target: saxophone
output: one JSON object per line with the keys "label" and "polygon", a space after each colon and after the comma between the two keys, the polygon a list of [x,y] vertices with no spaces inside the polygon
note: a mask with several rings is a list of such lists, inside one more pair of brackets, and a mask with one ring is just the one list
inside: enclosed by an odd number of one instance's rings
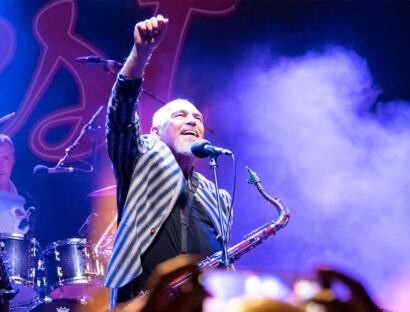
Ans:
{"label": "saxophone", "polygon": [[[287,225],[290,219],[290,215],[289,211],[281,201],[281,200],[275,197],[270,197],[264,190],[256,173],[247,167],[246,168],[249,174],[248,181],[249,184],[254,184],[257,188],[260,194],[270,203],[275,207],[279,215],[278,219],[263,225],[255,230],[244,236],[242,241],[234,246],[229,248],[227,252],[229,261],[232,264],[240,258],[240,257],[256,247],[269,237]],[[222,251],[220,251],[202,261],[197,264],[198,268],[202,272],[209,269],[223,267]],[[191,273],[184,274],[169,284],[170,291],[177,289],[190,279]]]}

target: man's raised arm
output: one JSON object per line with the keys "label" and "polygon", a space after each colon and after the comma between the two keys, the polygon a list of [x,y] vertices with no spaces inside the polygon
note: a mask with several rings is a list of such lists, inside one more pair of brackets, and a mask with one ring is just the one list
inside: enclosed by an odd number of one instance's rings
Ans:
{"label": "man's raised arm", "polygon": [[143,78],[144,69],[149,60],[154,49],[158,46],[166,31],[168,20],[161,15],[156,16],[158,17],[153,17],[144,21],[137,23],[134,30],[134,44],[132,50],[120,72],[122,74],[131,79]]}
{"label": "man's raised arm", "polygon": [[118,204],[118,215],[121,216],[128,190],[137,155],[142,152],[142,146],[140,128],[138,120],[135,115],[135,104],[140,91],[145,67],[148,62],[153,51],[159,44],[165,33],[169,19],[165,19],[160,15],[147,20],[137,23],[134,30],[134,42],[132,50],[119,74],[118,78],[113,89],[108,108],[107,121],[107,142],[108,152],[113,166],[113,170],[116,177],[118,196],[117,200]]}

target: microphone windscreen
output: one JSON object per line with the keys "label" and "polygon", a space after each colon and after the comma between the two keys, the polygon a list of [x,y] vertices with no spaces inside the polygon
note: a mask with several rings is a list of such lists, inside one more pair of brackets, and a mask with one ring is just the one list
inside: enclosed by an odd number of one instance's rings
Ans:
{"label": "microphone windscreen", "polygon": [[199,158],[203,158],[208,157],[208,154],[205,152],[204,147],[207,145],[211,145],[211,143],[207,140],[203,139],[199,139],[199,140],[194,141],[191,146],[191,151],[193,155]]}
{"label": "microphone windscreen", "polygon": [[48,167],[47,167],[43,165],[38,165],[33,168],[33,174],[46,174],[48,171]]}

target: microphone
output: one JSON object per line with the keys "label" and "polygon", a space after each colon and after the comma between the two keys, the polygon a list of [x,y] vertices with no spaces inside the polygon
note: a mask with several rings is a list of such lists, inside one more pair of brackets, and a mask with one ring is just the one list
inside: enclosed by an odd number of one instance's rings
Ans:
{"label": "microphone", "polygon": [[39,175],[43,174],[47,174],[66,173],[71,173],[75,171],[75,168],[69,167],[58,167],[50,168],[43,165],[38,165],[33,168],[33,174],[39,174]]}
{"label": "microphone", "polygon": [[193,142],[191,146],[191,151],[193,155],[200,158],[204,158],[210,156],[217,156],[221,154],[228,155],[232,155],[233,153],[229,150],[213,146],[212,146],[210,142],[204,139],[200,139]]}
{"label": "microphone", "polygon": [[118,74],[118,73],[123,65],[123,63],[119,62],[115,61],[117,60],[104,59],[97,56],[82,56],[84,57],[80,57],[76,58],[76,61],[81,62],[79,63],[95,66],[100,66],[106,71],[111,74]]}
{"label": "microphone", "polygon": [[106,65],[108,64],[108,60],[100,58],[101,57],[95,56],[83,56],[85,57],[80,57],[76,58],[76,62],[77,61],[84,64],[95,65]]}

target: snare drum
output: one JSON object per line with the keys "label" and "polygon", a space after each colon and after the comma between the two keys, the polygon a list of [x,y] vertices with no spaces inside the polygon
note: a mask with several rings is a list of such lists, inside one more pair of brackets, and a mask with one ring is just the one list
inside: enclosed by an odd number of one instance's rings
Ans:
{"label": "snare drum", "polygon": [[54,242],[47,247],[44,252],[45,266],[47,274],[47,285],[50,298],[66,298],[79,299],[92,293],[102,286],[102,282],[104,275],[104,271],[97,254],[93,251],[92,247],[88,244],[86,239],[74,238]]}
{"label": "snare drum", "polygon": [[0,241],[4,246],[5,255],[4,260],[8,268],[8,275],[13,287],[19,288],[19,292],[13,300],[13,303],[17,304],[20,306],[29,305],[36,301],[39,297],[42,284],[39,275],[43,262],[41,249],[39,244],[35,238],[29,240],[25,239],[23,235],[17,234],[0,234]]}

